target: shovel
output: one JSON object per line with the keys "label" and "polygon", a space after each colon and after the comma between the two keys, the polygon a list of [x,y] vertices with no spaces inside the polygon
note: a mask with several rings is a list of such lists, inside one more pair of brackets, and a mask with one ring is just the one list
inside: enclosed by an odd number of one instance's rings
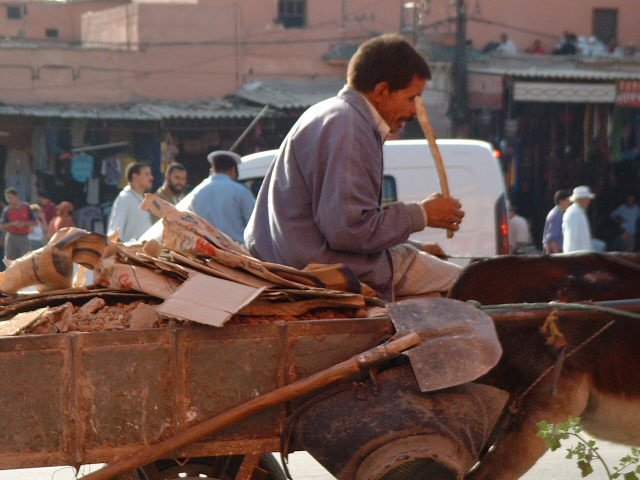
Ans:
{"label": "shovel", "polygon": [[264,409],[296,398],[358,373],[397,356],[404,352],[408,355],[422,392],[465,383],[474,379],[485,373],[497,363],[501,353],[501,348],[491,318],[471,305],[455,300],[443,298],[410,299],[389,305],[389,314],[397,332],[394,339],[310,376],[250,400],[199,424],[193,426],[159,443],[145,448],[129,457],[118,460],[93,473],[81,478],[85,480],[106,480],[172,454],[177,449],[220,430]]}

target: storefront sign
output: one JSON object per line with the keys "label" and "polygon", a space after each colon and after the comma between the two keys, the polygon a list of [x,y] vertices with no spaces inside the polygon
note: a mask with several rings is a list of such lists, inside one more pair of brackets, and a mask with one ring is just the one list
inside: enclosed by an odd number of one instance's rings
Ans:
{"label": "storefront sign", "polygon": [[640,107],[640,81],[619,81],[617,85],[616,105],[622,107]]}
{"label": "storefront sign", "polygon": [[468,85],[469,107],[472,109],[479,109],[500,110],[503,106],[503,77],[500,75],[494,75],[478,73],[469,73],[468,78]]}
{"label": "storefront sign", "polygon": [[513,97],[515,101],[530,102],[548,102],[571,103],[614,103],[616,99],[616,84],[610,84],[566,83],[544,82],[520,82],[514,82],[514,90]]}

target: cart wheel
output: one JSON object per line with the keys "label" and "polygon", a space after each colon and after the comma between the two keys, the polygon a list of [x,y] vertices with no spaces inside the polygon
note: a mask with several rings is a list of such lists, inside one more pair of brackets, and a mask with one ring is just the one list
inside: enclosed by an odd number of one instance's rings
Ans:
{"label": "cart wheel", "polygon": [[[185,459],[162,459],[138,469],[137,473],[139,480],[185,480],[189,478],[208,478],[218,480],[233,480],[238,472],[243,459],[242,454],[232,456],[200,457]],[[261,459],[259,466],[268,472],[267,480],[286,480],[280,465],[272,454],[264,454]]]}

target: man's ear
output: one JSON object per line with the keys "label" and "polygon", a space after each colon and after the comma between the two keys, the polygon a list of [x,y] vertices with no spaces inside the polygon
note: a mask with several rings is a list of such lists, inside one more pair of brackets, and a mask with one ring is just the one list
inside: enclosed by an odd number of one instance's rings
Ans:
{"label": "man's ear", "polygon": [[390,91],[389,83],[387,81],[383,81],[376,84],[372,92],[372,95],[376,98],[382,98],[388,95]]}

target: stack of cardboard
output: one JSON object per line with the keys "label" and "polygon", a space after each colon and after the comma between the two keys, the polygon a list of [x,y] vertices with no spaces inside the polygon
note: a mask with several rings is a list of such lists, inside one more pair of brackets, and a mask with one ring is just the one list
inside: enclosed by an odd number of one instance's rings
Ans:
{"label": "stack of cardboard", "polygon": [[[154,307],[158,321],[136,321],[137,325],[156,325],[169,318],[221,326],[233,317],[234,322],[249,323],[310,318],[343,318],[363,315],[366,306],[381,304],[369,287],[363,284],[341,265],[310,265],[302,270],[261,261],[253,257],[240,245],[195,214],[176,210],[173,205],[153,195],[146,195],[142,208],[163,219],[164,230],[162,242],[153,241],[134,245],[123,244],[100,235],[75,228],[64,229],[57,233],[46,246],[14,262],[0,277],[0,291],[10,295],[25,287],[35,285],[42,293],[38,296],[15,295],[0,299],[0,320],[12,318],[13,327],[0,330],[0,334],[13,334],[30,330],[40,334],[44,331],[91,330],[96,326],[85,324],[88,316],[111,318],[109,313],[60,303],[56,298],[74,299],[76,305],[88,297],[136,291],[146,295],[145,303],[163,302]],[[94,286],[71,289],[73,263],[94,271]],[[105,330],[131,327],[128,318],[120,316],[118,321],[102,321]],[[16,313],[31,311],[48,299],[53,303],[38,313],[25,314],[15,322]]]}

